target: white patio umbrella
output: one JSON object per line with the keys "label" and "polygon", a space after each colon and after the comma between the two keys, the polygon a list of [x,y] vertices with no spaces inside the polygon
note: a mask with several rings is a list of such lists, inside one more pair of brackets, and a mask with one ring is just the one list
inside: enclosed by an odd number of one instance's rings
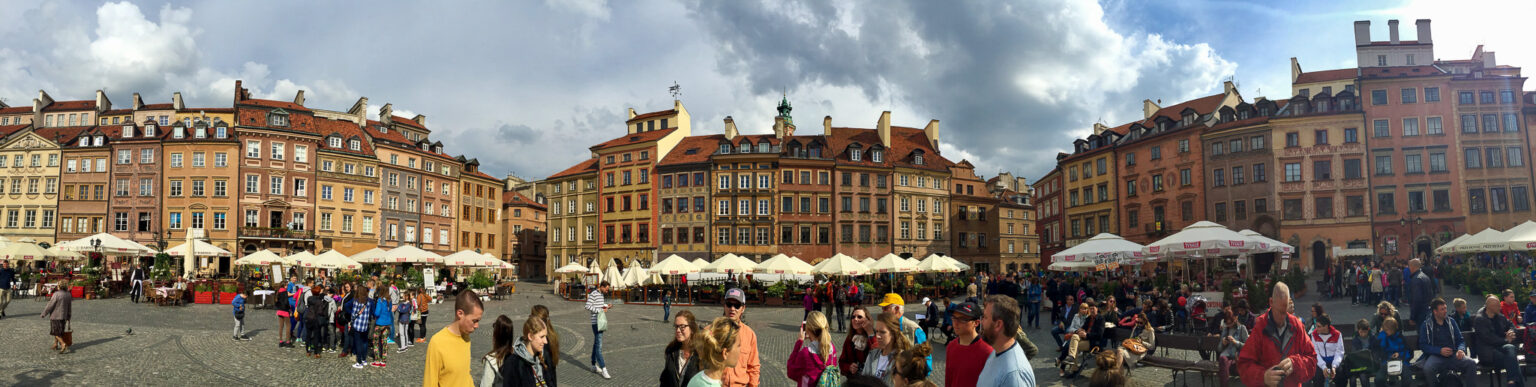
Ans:
{"label": "white patio umbrella", "polygon": [[626,287],[621,283],[623,278],[615,262],[610,258],[606,269],[604,272],[603,279],[609,282],[614,289],[621,290]]}
{"label": "white patio umbrella", "polygon": [[858,261],[844,254],[839,253],[825,260],[816,268],[815,273],[830,276],[859,276],[871,273],[869,267]]}
{"label": "white patio umbrella", "polygon": [[269,250],[264,249],[235,260],[234,265],[247,265],[266,266],[275,263],[281,263],[285,262],[282,258]]}
{"label": "white patio umbrella", "polygon": [[959,262],[945,256],[931,255],[918,263],[916,271],[924,273],[958,273],[963,271],[957,263]]}
{"label": "white patio umbrella", "polygon": [[699,272],[701,269],[685,259],[674,254],[653,265],[649,270],[653,273],[667,275],[682,275]]}
{"label": "white patio umbrella", "polygon": [[174,257],[185,257],[194,251],[197,257],[228,257],[232,254],[228,251],[198,239],[193,239],[192,243],[184,243],[168,249],[163,252]]}
{"label": "white patio umbrella", "polygon": [[403,245],[387,251],[382,255],[386,263],[426,263],[433,264],[442,263],[443,258],[438,254],[426,251],[411,245]]}
{"label": "white patio umbrella", "polygon": [[1071,248],[1052,255],[1052,260],[1056,262],[1094,262],[1099,258],[1112,258],[1118,261],[1138,262],[1146,257],[1144,253],[1145,246],[1127,240],[1117,235],[1106,233],[1101,233]]}
{"label": "white patio umbrella", "polygon": [[559,274],[586,274],[589,270],[588,268],[575,262],[573,262],[566,265],[556,269],[555,272]]}
{"label": "white patio umbrella", "polygon": [[1098,264],[1090,260],[1091,261],[1057,261],[1048,266],[1048,270],[1055,271],[1078,272],[1090,272],[1101,271],[1107,268],[1107,266]]}
{"label": "white patio umbrella", "polygon": [[1464,240],[1455,247],[1456,253],[1476,253],[1492,251],[1507,247],[1507,237],[1505,237],[1503,232],[1490,228],[1481,231]]}
{"label": "white patio umbrella", "polygon": [[100,241],[99,252],[108,255],[142,255],[155,254],[154,250],[131,241],[126,240],[108,233],[99,233],[72,241],[57,244],[57,246],[64,250],[82,252],[98,252],[98,246],[93,246],[91,241]]}
{"label": "white patio umbrella", "polygon": [[1200,258],[1242,254],[1252,252],[1259,243],[1247,237],[1210,221],[1199,221],[1174,234],[1147,245],[1145,252],[1154,257]]}
{"label": "white patio umbrella", "polygon": [[620,282],[623,282],[626,286],[635,287],[642,286],[646,280],[650,277],[646,269],[642,267],[633,261],[631,261],[629,267],[625,269]]}
{"label": "white patio umbrella", "polygon": [[343,254],[335,250],[330,250],[312,258],[307,259],[301,262],[304,267],[309,268],[336,269],[357,269],[361,267],[361,264],[347,257]]}
{"label": "white patio umbrella", "polygon": [[1513,228],[1505,232],[1505,241],[1507,249],[1513,251],[1527,251],[1536,250],[1536,222],[1527,221],[1527,222]]}
{"label": "white patio umbrella", "polygon": [[1435,249],[1435,252],[1439,254],[1451,254],[1455,252],[1455,246],[1459,245],[1463,241],[1471,236],[1470,234],[1465,234],[1465,233],[1441,245]]}
{"label": "white patio umbrella", "polygon": [[874,273],[904,273],[913,271],[917,268],[906,260],[894,254],[888,254],[875,262],[875,264],[869,267]]}
{"label": "white patio umbrella", "polygon": [[348,258],[360,263],[385,263],[382,258],[388,250],[376,247],[353,255]]}
{"label": "white patio umbrella", "polygon": [[752,272],[763,274],[793,274],[802,275],[811,274],[813,267],[796,258],[792,258],[783,254],[778,254],[756,265]]}
{"label": "white patio umbrella", "polygon": [[1347,248],[1345,249],[1341,249],[1339,255],[1341,257],[1367,257],[1374,256],[1375,254],[1374,250],[1370,248]]}
{"label": "white patio umbrella", "polygon": [[1256,241],[1259,243],[1255,252],[1259,253],[1268,252],[1284,253],[1287,254],[1294,253],[1294,247],[1288,244],[1267,237],[1257,232],[1247,229],[1245,229],[1238,232],[1238,233]]}
{"label": "white patio umbrella", "polygon": [[0,249],[0,260],[4,260],[13,261],[18,260],[23,261],[44,260],[48,259],[50,255],[47,250],[36,244],[30,243],[12,242]]}
{"label": "white patio umbrella", "polygon": [[300,251],[300,252],[288,255],[282,258],[288,265],[299,266],[306,260],[312,259],[316,257],[315,255],[307,251]]}
{"label": "white patio umbrella", "polygon": [[690,263],[702,271],[704,269],[711,263],[703,258],[697,258]]}
{"label": "white patio umbrella", "polygon": [[727,254],[719,258],[705,267],[703,271],[713,273],[750,273],[755,269],[756,263],[744,258],[728,252]]}
{"label": "white patio umbrella", "polygon": [[868,267],[872,267],[877,261],[875,258],[871,257],[867,257],[861,260],[860,261],[860,262]]}
{"label": "white patio umbrella", "polygon": [[463,250],[458,252],[442,257],[442,263],[447,266],[456,267],[484,267],[486,264],[484,255],[468,250]]}
{"label": "white patio umbrella", "polygon": [[46,249],[46,250],[51,258],[65,261],[75,261],[82,260],[86,258],[84,255],[78,252],[64,250],[60,249],[56,246]]}

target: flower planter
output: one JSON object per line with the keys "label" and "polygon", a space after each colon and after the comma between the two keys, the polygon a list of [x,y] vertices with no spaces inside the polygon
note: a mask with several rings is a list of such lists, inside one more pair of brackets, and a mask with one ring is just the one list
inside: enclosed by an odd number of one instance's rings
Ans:
{"label": "flower planter", "polygon": [[214,304],[214,292],[208,291],[210,292],[194,292],[195,297],[194,302],[198,304]]}
{"label": "flower planter", "polygon": [[236,293],[228,292],[220,292],[218,295],[218,304],[228,305],[232,304],[233,299],[236,297]]}
{"label": "flower planter", "polygon": [[768,296],[766,298],[766,306],[784,306],[784,297]]}
{"label": "flower planter", "polygon": [[84,286],[72,286],[70,290],[72,298],[84,298]]}

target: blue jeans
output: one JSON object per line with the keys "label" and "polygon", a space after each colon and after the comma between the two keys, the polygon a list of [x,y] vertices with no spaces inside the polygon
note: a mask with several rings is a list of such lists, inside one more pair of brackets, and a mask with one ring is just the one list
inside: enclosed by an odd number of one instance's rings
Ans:
{"label": "blue jeans", "polygon": [[665,304],[663,305],[664,309],[664,315],[662,320],[665,321],[669,321],[671,318],[670,308],[670,304]]}
{"label": "blue jeans", "polygon": [[1028,310],[1027,319],[1028,326],[1038,329],[1039,323],[1040,302],[1036,301],[1027,303]]}
{"label": "blue jeans", "polygon": [[1050,333],[1052,337],[1055,341],[1058,349],[1064,345],[1063,336],[1066,332],[1065,328],[1058,326],[1052,329]]}
{"label": "blue jeans", "polygon": [[[1457,359],[1453,357],[1443,357],[1435,355],[1428,356],[1423,365],[1423,371],[1427,380],[1436,380],[1436,376],[1447,371],[1455,371],[1459,372],[1462,385],[1466,386],[1470,386],[1474,385],[1476,373],[1478,366],[1476,362],[1469,358]],[[1518,373],[1509,377],[1519,377]]]}
{"label": "blue jeans", "polygon": [[592,324],[591,326],[594,334],[594,341],[592,349],[591,360],[594,367],[601,368],[607,368],[602,353],[602,337],[603,333],[598,331],[598,328],[596,324]]}
{"label": "blue jeans", "polygon": [[369,353],[368,344],[369,340],[367,331],[358,331],[349,329],[349,337],[351,337],[351,344],[353,345],[350,350],[356,357],[356,362],[360,364],[365,364],[366,357]]}

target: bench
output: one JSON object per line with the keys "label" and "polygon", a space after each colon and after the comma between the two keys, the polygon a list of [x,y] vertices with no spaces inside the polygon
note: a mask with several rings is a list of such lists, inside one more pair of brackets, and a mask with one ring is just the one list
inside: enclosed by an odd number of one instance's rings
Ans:
{"label": "bench", "polygon": [[[1217,362],[1209,360],[1185,360],[1168,357],[1168,350],[1181,350],[1215,352],[1220,339],[1216,337],[1189,335],[1159,335],[1156,339],[1157,347],[1163,349],[1163,356],[1149,354],[1141,360],[1140,364],[1156,368],[1170,369],[1175,379],[1179,374],[1191,371],[1200,373],[1202,378],[1202,385],[1207,377],[1213,377],[1220,372]],[[1183,383],[1187,386],[1187,374]],[[1222,380],[1216,383],[1221,384]]]}

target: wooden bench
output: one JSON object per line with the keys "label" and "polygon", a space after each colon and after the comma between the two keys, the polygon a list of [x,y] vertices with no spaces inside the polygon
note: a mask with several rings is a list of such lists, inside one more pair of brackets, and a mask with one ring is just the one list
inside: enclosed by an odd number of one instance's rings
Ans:
{"label": "wooden bench", "polygon": [[[1211,336],[1183,335],[1159,335],[1156,339],[1156,347],[1153,351],[1159,348],[1163,349],[1163,357],[1151,353],[1140,361],[1141,365],[1170,370],[1176,379],[1179,374],[1194,371],[1200,373],[1202,378],[1202,385],[1207,377],[1213,377],[1219,373],[1219,366],[1217,362],[1209,360],[1185,360],[1172,358],[1167,356],[1170,350],[1181,350],[1215,352],[1219,343],[1219,338]],[[1183,383],[1187,386],[1187,374]],[[1225,381],[1216,381],[1218,385]]]}

